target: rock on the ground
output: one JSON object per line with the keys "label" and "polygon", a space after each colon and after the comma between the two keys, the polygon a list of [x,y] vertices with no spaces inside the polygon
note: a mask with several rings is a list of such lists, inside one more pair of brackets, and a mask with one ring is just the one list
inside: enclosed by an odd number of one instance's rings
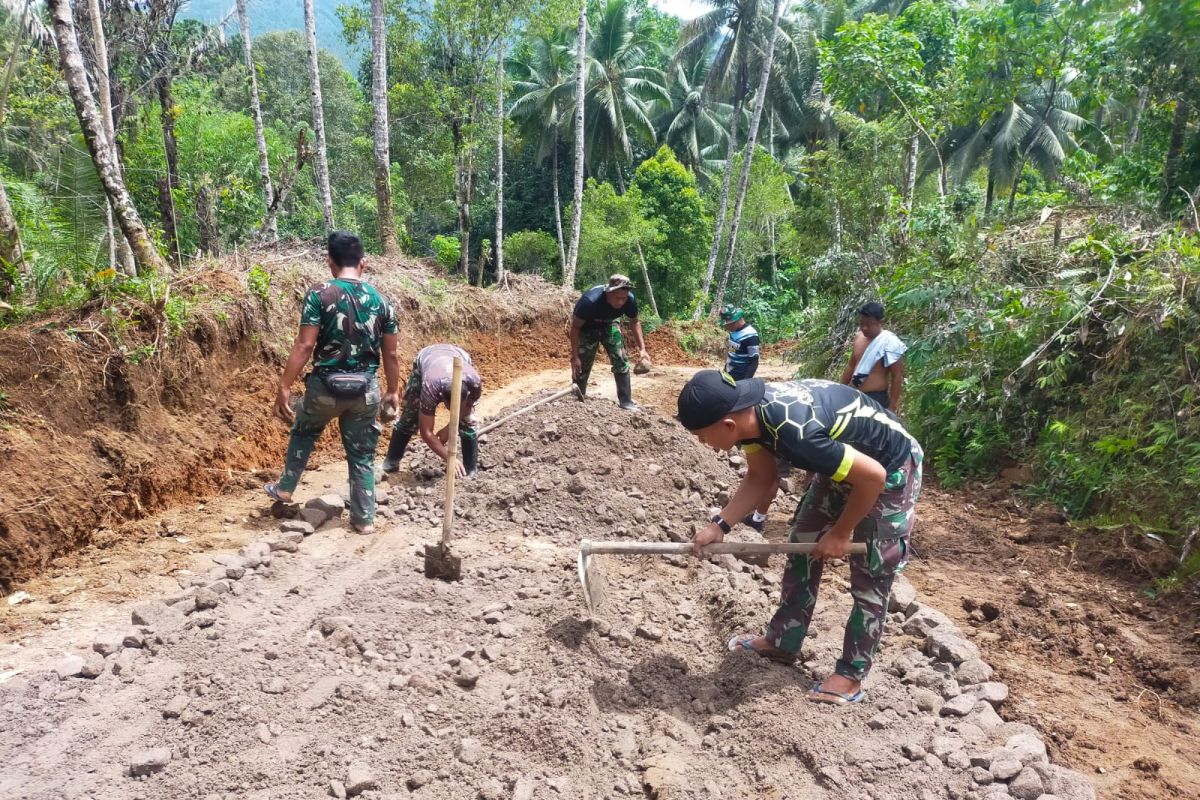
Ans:
{"label": "rock on the ground", "polygon": [[940,694],[930,689],[914,686],[909,689],[911,695],[919,710],[926,713],[939,713],[943,704],[943,700]]}
{"label": "rock on the ground", "polygon": [[414,791],[432,782],[435,778],[434,773],[426,769],[420,769],[411,774],[406,781],[406,785],[410,791]]}
{"label": "rock on the ground", "polygon": [[175,696],[166,704],[162,710],[163,717],[169,719],[179,718],[187,708],[190,702],[190,698],[186,695],[181,694]]}
{"label": "rock on the ground", "polygon": [[459,666],[459,671],[454,679],[457,684],[465,688],[471,688],[475,686],[480,677],[481,673],[477,665],[468,659],[463,659]]}
{"label": "rock on the ground", "polygon": [[898,575],[893,583],[888,603],[888,612],[906,612],[910,605],[916,601],[917,593],[915,588],[904,575]]}
{"label": "rock on the ground", "polygon": [[985,701],[997,708],[1007,700],[1009,694],[1009,690],[1006,684],[999,682],[992,682],[990,681],[979,684],[972,688],[972,692],[980,699]]}
{"label": "rock on the ground", "polygon": [[1042,777],[1045,790],[1059,800],[1095,800],[1096,794],[1092,782],[1084,775],[1076,771],[1056,765],[1051,764],[1043,765],[1034,763],[1033,767]]}
{"label": "rock on the ground", "polygon": [[637,626],[635,630],[636,635],[650,641],[660,641],[663,637],[663,633],[658,627],[648,623],[642,623]]}
{"label": "rock on the ground", "polygon": [[960,694],[943,704],[939,712],[941,716],[950,716],[963,717],[970,713],[974,708],[978,700],[974,695],[966,694]]}
{"label": "rock on the ground", "polygon": [[478,763],[483,758],[483,748],[481,743],[478,739],[472,738],[465,738],[461,740],[456,748],[456,756],[464,763],[470,765]]}
{"label": "rock on the ground", "polygon": [[1024,765],[1028,765],[1036,763],[1046,763],[1048,759],[1046,745],[1039,737],[1033,734],[1019,734],[1008,738],[1004,748],[1013,755]]}
{"label": "rock on the ground", "polygon": [[345,502],[340,495],[333,493],[328,493],[309,500],[305,503],[305,509],[315,509],[319,511],[329,519],[340,517],[345,508]]}
{"label": "rock on the ground", "polygon": [[1037,771],[1030,767],[1025,767],[1009,785],[1009,793],[1020,800],[1036,800],[1043,794],[1044,786],[1041,778]]}
{"label": "rock on the ground", "polygon": [[956,631],[945,627],[939,626],[929,631],[924,642],[924,651],[940,661],[945,661],[955,664],[960,664],[969,660],[979,658],[980,654],[978,648]]}
{"label": "rock on the ground", "polygon": [[84,669],[86,662],[82,656],[75,654],[71,654],[61,659],[55,667],[55,671],[61,681],[71,677],[79,677]]}
{"label": "rock on the ground", "polygon": [[280,524],[280,531],[284,533],[299,533],[303,536],[312,535],[315,531],[315,527],[310,522],[303,520],[288,520]]}
{"label": "rock on the ground", "polygon": [[97,653],[93,652],[86,655],[84,666],[79,673],[81,677],[92,679],[98,678],[104,672],[105,666],[105,662],[104,657]]}
{"label": "rock on the ground", "polygon": [[918,607],[905,622],[902,628],[903,632],[909,635],[919,637],[926,637],[934,628],[943,627],[953,629],[953,622],[944,614],[930,607],[918,603]]}
{"label": "rock on the ground", "polygon": [[264,693],[271,694],[283,694],[287,689],[287,683],[281,678],[276,677],[262,681],[261,688]]}
{"label": "rock on the ground", "polygon": [[322,510],[315,508],[303,508],[300,512],[300,520],[309,525],[314,531],[319,528],[327,522],[329,518]]}
{"label": "rock on the ground", "polygon": [[1006,782],[1011,780],[1017,776],[1022,771],[1023,767],[1019,759],[1011,754],[1005,753],[1001,753],[992,759],[989,769],[991,774],[996,780]]}
{"label": "rock on the ground", "polygon": [[347,796],[352,797],[356,796],[367,790],[377,788],[377,782],[368,764],[362,761],[355,761],[349,766],[345,783]]}
{"label": "rock on the ground", "polygon": [[141,751],[135,754],[130,760],[130,774],[136,777],[148,775],[161,771],[172,761],[172,752],[170,748],[164,747],[159,747]]}
{"label": "rock on the ground", "polygon": [[955,677],[961,685],[965,686],[984,683],[990,681],[994,672],[990,665],[978,658],[973,658],[962,662],[957,666]]}
{"label": "rock on the ground", "polygon": [[98,636],[93,644],[93,651],[105,657],[112,655],[120,651],[123,646],[124,634],[120,632],[107,632]]}
{"label": "rock on the ground", "polygon": [[216,608],[219,603],[219,596],[213,590],[206,588],[202,588],[197,591],[195,597],[195,607],[199,610],[204,610]]}
{"label": "rock on the ground", "polygon": [[495,778],[490,777],[485,779],[478,785],[478,796],[479,800],[506,800],[504,787],[502,783]]}

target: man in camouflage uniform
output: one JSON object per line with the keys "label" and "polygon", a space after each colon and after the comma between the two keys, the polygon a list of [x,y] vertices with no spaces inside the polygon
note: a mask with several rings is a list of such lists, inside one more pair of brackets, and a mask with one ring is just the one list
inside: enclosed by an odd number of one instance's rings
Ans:
{"label": "man in camouflage uniform", "polygon": [[[289,502],[321,433],[331,420],[338,419],[349,468],[351,523],[359,533],[373,533],[375,512],[374,456],[381,427],[376,418],[382,406],[385,416],[394,416],[398,403],[399,362],[397,353],[398,323],[389,302],[362,277],[366,262],[361,241],[354,235],[339,231],[329,234],[327,263],[333,279],[309,290],[302,309],[300,329],[278,387],[274,409],[278,417],[293,423],[283,471],[277,483],[269,483],[263,488],[274,501]],[[313,369],[306,378],[304,400],[298,412],[292,410],[290,388],[312,356]],[[387,379],[386,392],[381,393],[376,373],[381,362]]]}
{"label": "man in camouflage uniform", "polygon": [[579,389],[581,399],[586,393],[588,381],[598,348],[602,345],[608,354],[617,388],[618,402],[621,408],[628,410],[638,410],[632,398],[630,363],[618,321],[622,316],[630,318],[639,352],[639,362],[648,363],[649,359],[638,314],[638,306],[628,277],[614,273],[606,284],[593,287],[582,294],[574,307],[570,331],[571,361],[573,379]]}
{"label": "man in camouflage uniform", "polygon": [[811,622],[825,559],[846,557],[853,539],[867,544],[867,554],[850,556],[852,611],[845,630],[842,654],[831,677],[812,686],[807,699],[829,703],[860,702],[864,683],[883,635],[889,594],[895,575],[908,563],[909,541],[922,479],[923,451],[892,413],[852,387],[821,380],[768,383],[755,379],[736,381],[726,373],[710,370],[697,373],[683,389],[678,399],[679,419],[701,442],[719,451],[741,444],[750,469],[729,504],[693,539],[695,553],[701,555],[708,544],[721,541],[731,526],[726,520],[739,520],[775,487],[777,457],[815,476],[794,517],[791,541],[818,543],[812,556],[790,556],[783,579],[781,602],[764,635],[740,634],[729,642],[730,649],[751,651],[786,664],[796,661]]}
{"label": "man in camouflage uniform", "polygon": [[462,363],[461,392],[459,427],[461,461],[455,465],[459,478],[476,474],[478,463],[478,441],[473,411],[482,391],[482,379],[465,350],[450,344],[433,344],[422,349],[415,357],[404,394],[402,410],[394,426],[383,468],[386,473],[396,472],[411,437],[416,431],[439,459],[445,462],[448,456],[447,444],[450,433],[447,428],[434,432],[435,414],[439,405],[450,406],[454,357],[460,358]]}

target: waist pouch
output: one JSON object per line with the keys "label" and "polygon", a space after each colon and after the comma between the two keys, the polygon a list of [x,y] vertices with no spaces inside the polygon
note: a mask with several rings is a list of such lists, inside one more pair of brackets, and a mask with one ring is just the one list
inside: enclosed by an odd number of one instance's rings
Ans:
{"label": "waist pouch", "polygon": [[333,396],[340,398],[354,398],[364,396],[373,382],[374,374],[367,372],[332,372],[328,373],[317,373],[326,388]]}

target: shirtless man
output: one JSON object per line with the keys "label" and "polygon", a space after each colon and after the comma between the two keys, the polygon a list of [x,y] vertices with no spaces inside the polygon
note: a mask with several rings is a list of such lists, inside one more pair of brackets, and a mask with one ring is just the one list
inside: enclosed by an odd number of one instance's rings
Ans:
{"label": "shirtless man", "polygon": [[904,367],[903,356],[908,348],[896,334],[883,328],[884,308],[879,302],[869,302],[859,310],[859,330],[854,339],[851,358],[841,377],[841,382],[855,387],[885,408],[894,412],[899,412],[904,378]]}

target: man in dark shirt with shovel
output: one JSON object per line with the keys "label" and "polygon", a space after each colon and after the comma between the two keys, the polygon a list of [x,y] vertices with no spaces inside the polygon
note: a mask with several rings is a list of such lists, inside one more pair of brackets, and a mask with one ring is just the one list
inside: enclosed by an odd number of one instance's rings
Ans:
{"label": "man in dark shirt with shovel", "polygon": [[787,664],[796,661],[811,622],[825,560],[845,557],[853,540],[867,543],[867,554],[849,557],[854,606],[845,629],[843,652],[832,676],[813,685],[807,696],[810,701],[840,704],[861,702],[863,685],[883,635],[889,594],[895,575],[906,565],[916,503],[921,486],[923,453],[920,446],[892,414],[852,387],[817,379],[768,384],[758,379],[736,381],[726,373],[710,370],[697,373],[679,394],[678,419],[702,443],[720,452],[741,444],[750,469],[727,506],[694,539],[694,552],[701,556],[708,544],[721,541],[731,526],[762,501],[775,486],[777,457],[815,476],[793,519],[791,542],[817,542],[813,555],[790,556],[782,582],[781,604],[762,635],[740,634],[729,641],[730,650],[749,651]]}

